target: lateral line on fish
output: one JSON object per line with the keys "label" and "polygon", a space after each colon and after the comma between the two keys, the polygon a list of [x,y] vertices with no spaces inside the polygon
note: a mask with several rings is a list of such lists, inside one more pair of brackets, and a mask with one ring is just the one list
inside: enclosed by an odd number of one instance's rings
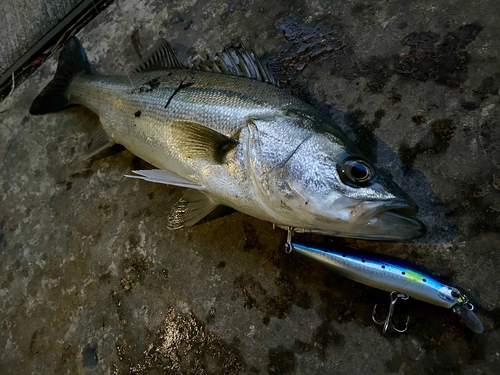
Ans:
{"label": "lateral line on fish", "polygon": [[177,87],[169,98],[164,108],[166,109],[171,102],[174,96],[182,89],[192,86],[195,83],[193,82],[189,82],[185,84],[184,83],[185,79],[183,79],[180,83],[178,87]]}

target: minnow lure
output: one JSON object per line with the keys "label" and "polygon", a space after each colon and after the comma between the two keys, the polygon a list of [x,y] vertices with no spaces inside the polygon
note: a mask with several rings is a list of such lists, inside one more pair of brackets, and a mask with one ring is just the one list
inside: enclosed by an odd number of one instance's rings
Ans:
{"label": "minnow lure", "polygon": [[397,329],[392,322],[392,317],[395,304],[398,299],[407,299],[411,297],[435,305],[451,309],[463,318],[466,324],[472,331],[480,334],[483,330],[483,325],[473,310],[473,306],[469,301],[468,297],[455,288],[442,283],[432,277],[396,261],[371,255],[359,254],[354,252],[334,250],[292,242],[292,251],[323,263],[338,273],[357,282],[383,290],[391,292],[391,302],[389,314],[384,322],[379,322],[375,319],[376,305],[373,311],[372,318],[376,323],[384,325],[383,333],[387,331],[389,324],[398,332],[404,332],[407,326],[403,329]]}

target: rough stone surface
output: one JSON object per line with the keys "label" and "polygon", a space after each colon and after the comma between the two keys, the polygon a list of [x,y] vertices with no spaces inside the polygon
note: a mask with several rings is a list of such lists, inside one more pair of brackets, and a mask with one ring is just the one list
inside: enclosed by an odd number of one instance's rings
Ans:
{"label": "rough stone surface", "polygon": [[2,0],[0,3],[0,42],[0,75],[4,72],[64,18],[68,14],[77,6],[81,3],[81,0]]}
{"label": "rough stone surface", "polygon": [[126,150],[84,162],[81,158],[98,118],[87,110],[80,108],[34,118],[27,113],[30,103],[55,72],[55,60],[47,61],[0,106],[0,374],[123,374],[170,373],[200,374],[245,373],[296,374],[426,374],[430,373],[497,374],[500,367],[500,234],[500,160],[499,93],[500,7],[498,1],[374,1],[370,2],[292,1],[159,1],[120,0],[115,2],[79,33],[91,60],[102,72],[121,74],[131,69],[160,36],[171,40],[183,60],[218,51],[220,47],[239,40],[269,60],[280,75],[283,86],[330,113],[381,169],[389,170],[421,207],[420,218],[428,224],[428,236],[410,243],[385,243],[302,236],[304,240],[348,245],[403,258],[425,268],[469,294],[486,329],[482,335],[474,335],[451,311],[411,300],[407,305],[411,318],[409,333],[383,335],[371,319],[373,304],[387,301],[387,294],[337,276],[321,266],[283,252],[284,232],[272,230],[272,225],[241,214],[224,211],[193,228],[174,232],[165,231],[168,210],[182,193],[180,189],[127,179],[122,176],[145,165]]}

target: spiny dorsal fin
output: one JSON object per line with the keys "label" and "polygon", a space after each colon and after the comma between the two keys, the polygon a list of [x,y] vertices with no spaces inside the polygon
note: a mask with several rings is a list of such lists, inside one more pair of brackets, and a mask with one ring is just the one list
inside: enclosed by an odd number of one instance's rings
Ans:
{"label": "spiny dorsal fin", "polygon": [[134,73],[162,70],[163,69],[182,69],[186,68],[180,62],[177,58],[171,46],[165,39],[161,38],[158,41],[152,49],[139,65],[134,69]]}
{"label": "spiny dorsal fin", "polygon": [[249,78],[279,86],[278,82],[271,73],[269,69],[262,64],[253,51],[247,49],[241,44],[238,46],[232,46],[225,48],[223,52],[210,59],[207,56],[207,60],[203,61],[198,64],[198,68],[203,71],[227,74]]}

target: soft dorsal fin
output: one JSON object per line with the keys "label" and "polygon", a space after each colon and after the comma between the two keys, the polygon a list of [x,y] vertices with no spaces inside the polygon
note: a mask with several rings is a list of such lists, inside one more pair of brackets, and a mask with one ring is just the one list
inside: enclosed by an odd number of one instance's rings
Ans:
{"label": "soft dorsal fin", "polygon": [[162,38],[158,40],[158,41],[152,49],[136,68],[134,69],[134,73],[162,70],[163,69],[185,69],[184,65],[178,60],[169,42]]}
{"label": "soft dorsal fin", "polygon": [[278,86],[278,82],[271,73],[269,69],[262,64],[253,51],[247,49],[241,44],[238,46],[232,46],[225,48],[223,52],[210,59],[207,56],[207,60],[203,61],[198,64],[198,68],[203,71],[228,74],[238,76],[250,78]]}

